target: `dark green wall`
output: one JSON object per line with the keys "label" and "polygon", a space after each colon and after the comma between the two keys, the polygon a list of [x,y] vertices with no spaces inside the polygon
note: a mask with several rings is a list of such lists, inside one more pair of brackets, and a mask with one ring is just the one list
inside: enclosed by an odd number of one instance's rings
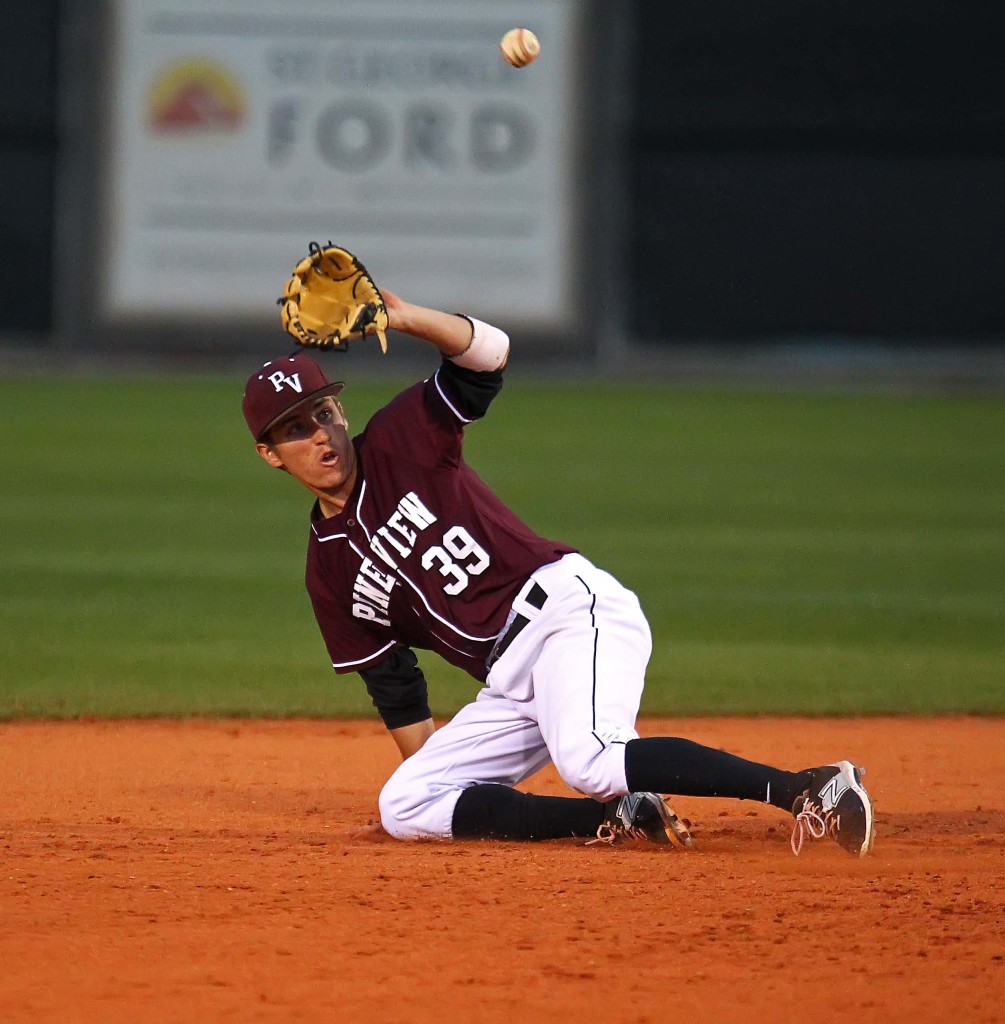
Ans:
{"label": "dark green wall", "polygon": [[6,5],[0,19],[0,211],[0,330],[47,332],[52,321],[50,276],[54,173],[57,144],[56,110],[57,16],[55,0],[21,0]]}
{"label": "dark green wall", "polygon": [[631,162],[633,274],[646,301],[638,308],[635,333],[653,339],[752,339],[795,334],[829,334],[913,341],[925,337],[993,342],[1005,332],[1005,64],[1002,58],[1003,18],[992,5],[897,1],[809,4],[801,0],[709,0],[688,4],[646,0],[638,5]]}

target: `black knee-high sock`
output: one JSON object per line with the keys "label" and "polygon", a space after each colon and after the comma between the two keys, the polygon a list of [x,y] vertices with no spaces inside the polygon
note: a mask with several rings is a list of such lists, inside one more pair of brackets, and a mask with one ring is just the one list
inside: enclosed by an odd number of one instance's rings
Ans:
{"label": "black knee-high sock", "polygon": [[537,796],[520,792],[503,785],[483,784],[464,789],[456,803],[452,821],[453,838],[500,838],[516,840],[536,840],[594,836],[601,823],[605,805],[592,799]]}
{"label": "black knee-high sock", "polygon": [[681,738],[648,737],[631,740],[626,744],[625,757],[627,783],[630,791],[649,791],[686,796],[726,797],[767,802],[788,811],[796,797],[809,786],[810,778],[808,772],[787,772]]}

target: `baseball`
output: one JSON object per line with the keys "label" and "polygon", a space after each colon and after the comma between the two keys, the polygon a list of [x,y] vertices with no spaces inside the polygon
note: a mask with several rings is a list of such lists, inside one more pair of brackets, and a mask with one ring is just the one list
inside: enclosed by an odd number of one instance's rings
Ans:
{"label": "baseball", "polygon": [[521,68],[529,64],[536,59],[540,52],[540,43],[535,33],[526,28],[519,27],[510,30],[504,35],[500,43],[500,48],[507,62],[517,68]]}

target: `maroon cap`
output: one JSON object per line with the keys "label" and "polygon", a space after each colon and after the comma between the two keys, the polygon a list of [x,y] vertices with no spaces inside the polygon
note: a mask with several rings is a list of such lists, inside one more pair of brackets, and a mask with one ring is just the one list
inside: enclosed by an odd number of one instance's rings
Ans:
{"label": "maroon cap", "polygon": [[343,382],[330,382],[319,365],[307,355],[301,353],[267,362],[247,380],[242,407],[247,424],[256,441],[260,441],[275,423],[294,408],[306,401],[327,395],[337,396],[344,387]]}

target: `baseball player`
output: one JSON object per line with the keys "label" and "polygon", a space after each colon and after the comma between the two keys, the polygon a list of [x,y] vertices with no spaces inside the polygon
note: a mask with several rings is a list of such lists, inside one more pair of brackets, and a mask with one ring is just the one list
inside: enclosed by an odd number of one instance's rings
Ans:
{"label": "baseball player", "polygon": [[[313,494],[305,581],[335,672],[360,674],[403,759],[379,794],[381,824],[394,837],[541,839],[591,836],[609,842],[629,836],[688,846],[688,834],[659,793],[761,800],[795,816],[792,847],[798,853],[806,839],[829,836],[850,854],[864,855],[873,843],[873,810],[858,768],[847,760],[794,772],[760,764],[677,737],[638,737],[635,727],[651,645],[650,629],[635,595],[569,545],[541,537],[514,515],[463,460],[465,426],[483,417],[502,386],[510,345],[506,333],[480,320],[421,307],[382,289],[390,327],[430,344],[443,357],[435,373],[396,396],[354,437],[339,399],[343,383],[330,382],[314,359],[300,353],[268,362],[248,379],[242,409],[262,460],[292,477]],[[484,684],[476,699],[436,731],[415,649],[431,649]],[[580,798],[531,796],[512,788],[550,762]]]}

